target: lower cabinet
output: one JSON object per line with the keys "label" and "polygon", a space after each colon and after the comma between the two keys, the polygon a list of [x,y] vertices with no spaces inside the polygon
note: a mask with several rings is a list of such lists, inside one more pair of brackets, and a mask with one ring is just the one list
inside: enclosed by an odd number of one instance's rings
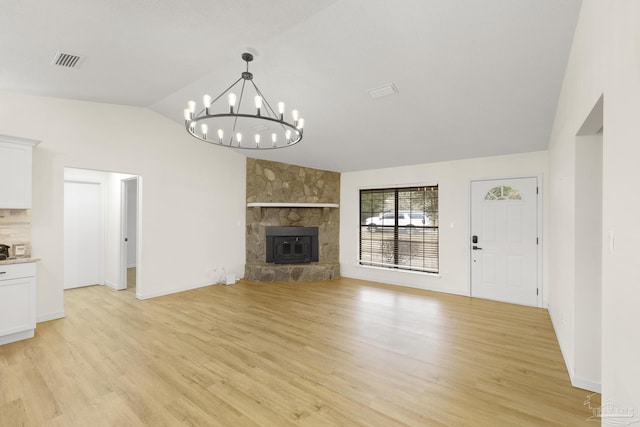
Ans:
{"label": "lower cabinet", "polygon": [[36,264],[31,263],[0,265],[0,345],[24,339],[33,337],[36,325]]}

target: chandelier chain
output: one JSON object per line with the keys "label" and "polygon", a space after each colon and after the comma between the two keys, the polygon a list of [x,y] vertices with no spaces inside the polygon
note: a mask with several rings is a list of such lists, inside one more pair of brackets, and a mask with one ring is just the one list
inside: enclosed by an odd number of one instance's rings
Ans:
{"label": "chandelier chain", "polygon": [[[242,86],[238,103],[238,111],[240,111],[241,106],[245,87],[246,81],[247,80],[243,79],[242,84]],[[233,142],[233,139],[236,133],[236,129],[238,120],[238,116],[236,115],[234,119],[234,123],[233,125],[231,137],[229,146],[230,145],[231,146]],[[240,141],[238,141],[238,146],[240,146]],[[247,65],[248,67],[248,63],[247,61]]]}

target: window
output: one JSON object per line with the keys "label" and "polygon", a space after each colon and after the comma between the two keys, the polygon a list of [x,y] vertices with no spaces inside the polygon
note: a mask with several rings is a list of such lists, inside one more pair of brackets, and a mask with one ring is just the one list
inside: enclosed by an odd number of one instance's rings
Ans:
{"label": "window", "polygon": [[497,186],[490,190],[485,196],[485,200],[522,200],[522,196],[518,190],[512,187],[508,186]]}
{"label": "window", "polygon": [[438,186],[423,186],[419,187],[360,190],[360,230],[359,261],[360,265],[376,266],[395,269],[419,271],[435,273],[439,272]]}

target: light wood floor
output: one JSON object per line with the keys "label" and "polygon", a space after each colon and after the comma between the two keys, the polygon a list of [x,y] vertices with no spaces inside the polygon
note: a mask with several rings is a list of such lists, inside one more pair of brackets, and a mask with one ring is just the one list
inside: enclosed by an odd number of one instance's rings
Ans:
{"label": "light wood floor", "polygon": [[126,290],[132,292],[135,296],[136,288],[136,267],[132,267],[127,269],[127,286]]}
{"label": "light wood floor", "polygon": [[36,338],[0,347],[0,426],[134,426],[138,425],[251,426],[399,426],[506,426],[597,425],[586,420],[593,413],[583,405],[589,392],[571,387],[547,311],[463,297],[385,286],[357,280],[344,279],[328,282],[300,283],[260,283],[243,281],[231,286],[219,285],[139,302],[128,293],[97,286],[65,291],[65,319],[38,324]]}

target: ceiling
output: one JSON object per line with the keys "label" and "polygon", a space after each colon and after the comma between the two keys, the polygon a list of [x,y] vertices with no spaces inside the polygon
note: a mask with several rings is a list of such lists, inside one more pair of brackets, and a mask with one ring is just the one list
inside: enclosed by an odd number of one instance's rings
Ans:
{"label": "ceiling", "polygon": [[[147,107],[183,125],[183,109],[190,98],[200,102],[203,93],[219,94],[238,78],[245,65],[239,55],[248,49],[257,55],[250,66],[257,84],[268,99],[297,107],[305,119],[305,139],[295,147],[259,153],[240,151],[256,157],[340,172],[543,150],[547,148],[581,0],[559,0],[253,0],[57,0],[0,0],[0,90],[29,94]],[[78,69],[64,69],[50,64],[57,51],[84,56]],[[393,82],[400,93],[373,100],[366,91]],[[211,146],[212,155],[225,148]]]}

